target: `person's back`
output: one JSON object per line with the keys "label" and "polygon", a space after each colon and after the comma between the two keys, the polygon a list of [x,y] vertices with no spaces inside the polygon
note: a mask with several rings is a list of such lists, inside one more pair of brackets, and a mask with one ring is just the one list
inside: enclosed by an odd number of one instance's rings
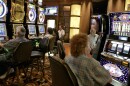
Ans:
{"label": "person's back", "polygon": [[78,81],[79,86],[104,86],[108,83],[110,83],[111,79],[109,72],[102,66],[101,67],[100,63],[90,56],[92,55],[89,54],[89,50],[87,44],[87,40],[88,40],[86,35],[81,33],[79,34],[78,34],[72,37],[71,42],[70,40],[71,48],[71,56],[65,58],[66,63],[68,64],[75,75]]}
{"label": "person's back", "polygon": [[13,50],[17,47],[20,42],[24,42],[29,40],[25,38],[26,31],[24,27],[20,26],[17,27],[16,38],[11,40],[10,40],[3,45],[3,47],[7,49],[11,52],[13,52]]}
{"label": "person's back", "polygon": [[[9,68],[6,68],[10,65],[6,63],[7,61],[10,62],[13,60],[11,56],[14,51],[19,44],[20,42],[24,42],[29,40],[25,38],[26,31],[24,27],[20,26],[17,27],[17,31],[16,34],[17,32],[17,37],[14,39],[10,40],[4,44],[0,44],[2,48],[3,48],[8,52],[1,54],[0,55],[0,63],[4,63],[2,64],[0,64],[1,68],[0,66],[0,70],[4,69],[6,70],[1,71],[0,74],[1,75],[5,72],[7,72],[5,71]],[[1,66],[2,65],[4,66]]]}
{"label": "person's back", "polygon": [[43,37],[48,37],[50,40],[53,36],[54,38],[53,33],[53,29],[52,28],[48,28],[48,33]]}
{"label": "person's back", "polygon": [[106,70],[101,66],[100,66],[99,62],[98,62],[93,58],[89,58],[84,55],[82,55],[76,58],[72,57],[68,57],[68,59],[66,59],[66,61],[67,63],[75,74],[78,79],[79,84],[81,84],[78,86],[104,86],[109,82],[110,78],[108,71]]}

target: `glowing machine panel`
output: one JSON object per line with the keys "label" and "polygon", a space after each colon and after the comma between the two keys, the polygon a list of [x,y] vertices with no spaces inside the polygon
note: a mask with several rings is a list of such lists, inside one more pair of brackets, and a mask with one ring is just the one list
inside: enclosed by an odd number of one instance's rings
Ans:
{"label": "glowing machine panel", "polygon": [[56,20],[51,19],[47,20],[47,28],[55,28],[55,21]]}
{"label": "glowing machine panel", "polygon": [[31,35],[36,34],[36,29],[35,25],[28,25],[29,34]]}
{"label": "glowing machine panel", "polygon": [[4,36],[2,37],[7,36],[6,26],[5,23],[0,23],[0,36]]}
{"label": "glowing machine panel", "polygon": [[27,23],[35,23],[36,17],[36,10],[35,5],[31,4],[28,4],[28,8],[27,12],[28,10],[27,14],[28,12],[27,19]]}
{"label": "glowing machine panel", "polygon": [[127,67],[120,65],[122,64],[117,64],[113,63],[110,61],[106,60],[102,58],[101,58],[100,62],[102,66],[104,66],[105,69],[109,71],[111,76],[116,80],[122,83],[127,83],[128,78],[128,74],[129,70]]}
{"label": "glowing machine panel", "polygon": [[45,33],[45,29],[44,25],[38,25],[38,29],[40,34],[41,34]]}
{"label": "glowing machine panel", "polygon": [[49,7],[45,7],[44,13],[46,14],[44,15],[58,15],[58,6],[51,6]]}
{"label": "glowing machine panel", "polygon": [[40,24],[43,24],[45,19],[44,9],[40,7],[38,9],[38,22],[36,23]]}
{"label": "glowing machine panel", "polygon": [[0,0],[0,21],[5,21],[6,20],[5,17],[6,14],[8,9],[7,8],[6,4],[6,0]]}

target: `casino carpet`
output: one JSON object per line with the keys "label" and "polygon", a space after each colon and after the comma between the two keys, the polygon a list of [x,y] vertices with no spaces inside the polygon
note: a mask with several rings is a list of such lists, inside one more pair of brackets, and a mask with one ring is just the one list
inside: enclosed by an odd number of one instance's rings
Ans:
{"label": "casino carpet", "polygon": [[12,77],[7,78],[5,85],[1,84],[0,85],[1,86],[52,86],[51,73],[50,69],[50,65],[48,57],[45,58],[44,71],[45,69],[44,77],[41,78],[42,72],[37,70],[37,67],[34,67],[31,77],[29,80],[25,80],[24,75],[21,71],[21,73],[19,77],[20,81],[20,82],[18,85],[16,77],[14,79],[12,83]]}

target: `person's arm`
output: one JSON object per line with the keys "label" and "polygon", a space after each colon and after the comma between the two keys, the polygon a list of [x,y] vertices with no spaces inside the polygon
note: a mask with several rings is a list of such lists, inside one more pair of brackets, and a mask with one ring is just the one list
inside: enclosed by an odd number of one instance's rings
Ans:
{"label": "person's arm", "polygon": [[62,31],[62,36],[66,35],[65,34],[65,31],[63,29]]}
{"label": "person's arm", "polygon": [[108,83],[109,83],[113,80],[112,79],[109,72],[102,66],[101,66],[99,62],[92,58],[91,57],[92,71],[91,73],[93,74],[91,74],[95,82],[97,82],[99,85],[104,86]]}

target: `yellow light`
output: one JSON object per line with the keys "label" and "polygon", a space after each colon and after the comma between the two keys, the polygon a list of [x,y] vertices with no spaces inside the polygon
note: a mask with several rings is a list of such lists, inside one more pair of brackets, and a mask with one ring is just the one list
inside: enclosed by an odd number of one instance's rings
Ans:
{"label": "yellow light", "polygon": [[126,0],[125,5],[125,11],[130,11],[130,0]]}
{"label": "yellow light", "polygon": [[70,39],[75,35],[79,33],[79,29],[72,29],[71,27],[70,32],[70,36],[69,37]]}
{"label": "yellow light", "polygon": [[74,27],[79,28],[80,24],[80,17],[71,17],[70,22],[70,27]]}
{"label": "yellow light", "polygon": [[71,15],[75,15],[80,16],[81,9],[81,5],[73,4],[75,5],[71,5]]}

